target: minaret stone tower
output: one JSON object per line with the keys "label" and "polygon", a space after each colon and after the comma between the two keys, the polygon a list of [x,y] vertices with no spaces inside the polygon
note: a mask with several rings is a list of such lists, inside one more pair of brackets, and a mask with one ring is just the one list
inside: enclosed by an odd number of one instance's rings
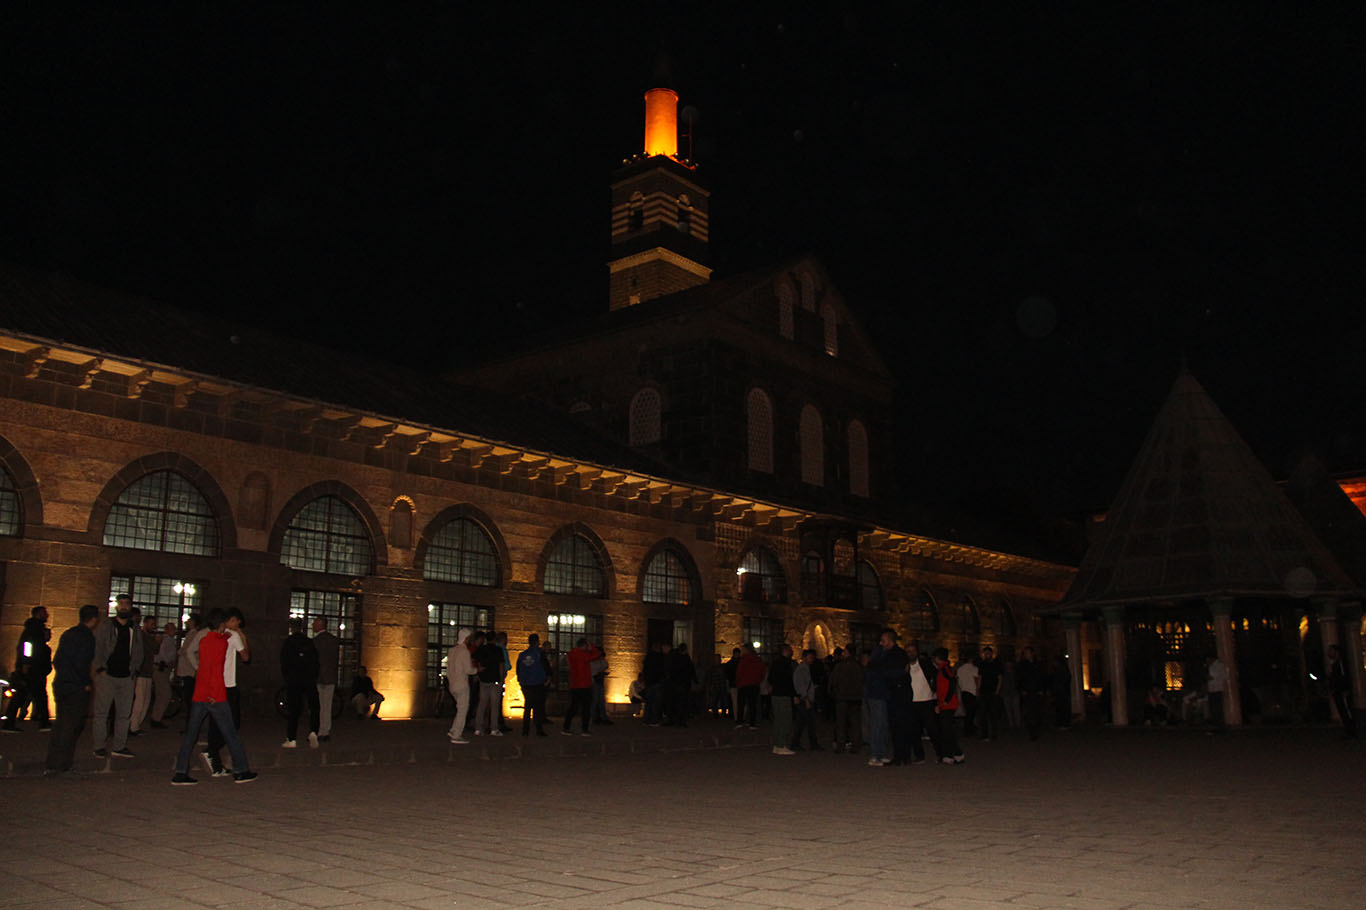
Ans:
{"label": "minaret stone tower", "polygon": [[645,132],[643,153],[626,160],[611,183],[611,259],[609,263],[609,303],[612,310],[635,305],[704,283],[710,280],[711,269],[705,266],[709,233],[708,220],[709,192],[698,183],[694,163],[678,154],[677,93],[667,88],[654,88],[645,93]]}

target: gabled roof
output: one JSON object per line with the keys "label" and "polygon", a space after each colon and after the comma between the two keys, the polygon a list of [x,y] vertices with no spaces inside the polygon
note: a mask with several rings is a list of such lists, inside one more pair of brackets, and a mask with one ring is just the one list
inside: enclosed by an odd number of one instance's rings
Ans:
{"label": "gabled roof", "polygon": [[1097,534],[1060,609],[1226,597],[1280,597],[1350,593],[1355,586],[1195,378],[1184,372],[1176,381]]}
{"label": "gabled roof", "polygon": [[1285,486],[1285,492],[1336,560],[1358,586],[1366,586],[1366,518],[1331,475],[1323,463],[1313,453],[1306,453],[1292,472]]}

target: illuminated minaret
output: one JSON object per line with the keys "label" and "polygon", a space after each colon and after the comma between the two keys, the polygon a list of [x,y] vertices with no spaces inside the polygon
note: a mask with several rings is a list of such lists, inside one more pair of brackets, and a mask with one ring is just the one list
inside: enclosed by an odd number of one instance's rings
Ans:
{"label": "illuminated minaret", "polygon": [[609,262],[609,301],[611,310],[630,306],[708,282],[712,270],[705,266],[708,239],[708,191],[698,183],[694,163],[678,155],[677,93],[667,88],[654,88],[645,93],[645,129],[643,153],[627,160],[611,184],[611,258]]}

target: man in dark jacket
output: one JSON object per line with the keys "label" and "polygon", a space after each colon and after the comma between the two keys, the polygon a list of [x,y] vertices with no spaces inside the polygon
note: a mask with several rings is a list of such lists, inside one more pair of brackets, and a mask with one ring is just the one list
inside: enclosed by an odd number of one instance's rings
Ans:
{"label": "man in dark jacket", "polygon": [[656,726],[660,724],[664,706],[664,695],[669,669],[669,645],[661,642],[654,642],[645,657],[642,669],[642,677],[645,688],[644,697],[644,721],[647,726]]}
{"label": "man in dark jacket", "polygon": [[771,702],[773,725],[773,754],[790,755],[794,754],[790,744],[792,734],[793,710],[796,693],[793,674],[796,666],[792,658],[793,650],[790,645],[783,644],[779,656],[774,658],[769,668],[768,678],[771,689]]}
{"label": "man in dark jacket", "polygon": [[[912,714],[910,680],[907,674],[907,667],[910,660],[906,651],[899,646],[896,632],[890,628],[883,630],[879,645],[868,668],[869,674],[876,673],[887,687],[887,713],[891,742],[891,764],[904,765],[910,761],[912,747],[911,736]],[[920,745],[917,737],[915,745]]]}
{"label": "man in dark jacket", "polygon": [[1021,653],[1021,660],[1016,664],[1015,673],[1016,685],[1020,695],[1023,720],[1028,732],[1030,741],[1036,741],[1039,737],[1042,724],[1047,685],[1044,667],[1034,659],[1034,651],[1032,647],[1025,647]]}
{"label": "man in dark jacket", "polygon": [[2,728],[7,733],[18,732],[16,722],[27,707],[32,705],[32,719],[37,722],[41,732],[51,730],[46,679],[52,668],[51,650],[48,644],[52,632],[47,628],[48,612],[45,607],[39,606],[32,609],[30,618],[26,620],[20,640],[17,645],[14,675],[10,681],[14,691],[6,708]]}
{"label": "man in dark jacket", "polygon": [[865,671],[855,648],[851,645],[844,653],[842,658],[831,671],[828,678],[829,693],[834,703],[835,720],[833,752],[845,750],[856,755],[862,751],[860,708],[864,695]]}
{"label": "man in dark jacket", "polygon": [[95,658],[96,644],[93,630],[100,620],[98,608],[92,604],[80,607],[78,624],[65,631],[60,639],[53,665],[56,672],[53,685],[57,711],[57,722],[50,741],[45,767],[45,776],[52,777],[71,773],[76,743],[83,728],[92,688],[91,667]]}
{"label": "man in dark jacket", "polygon": [[[92,739],[95,757],[104,758],[110,755],[121,758],[133,758],[133,753],[126,748],[134,693],[134,677],[142,662],[143,639],[139,628],[133,617],[132,597],[126,593],[116,596],[116,610],[114,619],[102,624],[96,634],[96,651],[94,664],[94,703],[92,717]],[[111,705],[114,710],[114,725],[111,736],[108,720]]]}
{"label": "man in dark jacket", "polygon": [[689,713],[693,685],[696,681],[695,667],[688,653],[686,643],[679,643],[670,653],[666,689],[666,718],[665,725],[686,726]]}
{"label": "man in dark jacket", "polygon": [[517,679],[523,694],[524,704],[522,735],[527,737],[534,723],[537,736],[547,736],[545,729],[546,684],[548,679],[547,665],[539,646],[540,642],[538,634],[532,633],[528,640],[528,648],[520,653],[516,665]]}
{"label": "man in dark jacket", "polygon": [[317,686],[320,666],[319,657],[315,644],[305,633],[304,619],[297,618],[290,621],[290,634],[282,644],[280,657],[282,674],[286,686],[287,735],[282,748],[296,748],[298,724],[303,705],[307,701],[310,717],[309,746],[316,749],[319,745],[320,705]]}

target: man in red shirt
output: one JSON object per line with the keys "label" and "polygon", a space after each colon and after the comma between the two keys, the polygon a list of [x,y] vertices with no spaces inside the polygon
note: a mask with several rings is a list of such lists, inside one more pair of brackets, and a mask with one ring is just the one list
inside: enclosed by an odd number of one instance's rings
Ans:
{"label": "man in red shirt", "polygon": [[589,644],[587,638],[581,638],[576,642],[576,647],[568,652],[570,704],[563,723],[562,735],[572,735],[570,728],[572,720],[577,713],[581,720],[581,736],[590,736],[591,709],[593,682],[590,664],[603,656],[601,650]]}
{"label": "man in red shirt", "polygon": [[193,695],[193,701],[180,751],[177,758],[172,784],[179,786],[193,785],[198,782],[188,775],[188,764],[205,718],[210,717],[223,737],[232,757],[235,783],[247,783],[257,778],[258,774],[250,770],[244,747],[233,722],[224,679],[224,667],[228,649],[228,633],[222,628],[228,615],[220,608],[211,609],[206,618],[208,629],[198,644],[199,668]]}

